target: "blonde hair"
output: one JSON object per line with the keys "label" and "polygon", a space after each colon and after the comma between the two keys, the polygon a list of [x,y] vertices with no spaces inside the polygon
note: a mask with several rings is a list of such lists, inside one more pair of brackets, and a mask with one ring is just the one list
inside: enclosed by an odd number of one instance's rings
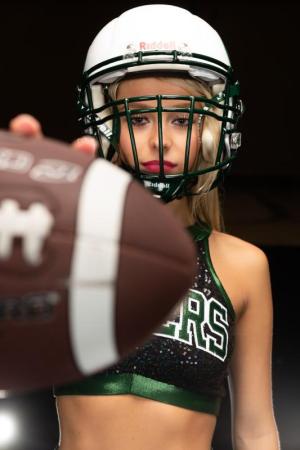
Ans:
{"label": "blonde hair", "polygon": [[[224,225],[219,196],[219,190],[216,188],[209,190],[217,175],[217,171],[211,171],[199,176],[196,184],[193,188],[193,192],[197,195],[188,196],[188,203],[193,219],[197,222],[203,222],[215,229],[220,231],[224,230]],[[220,122],[211,116],[207,115],[202,118],[202,130],[199,144],[201,148],[194,169],[200,165],[204,169],[214,164],[218,149],[220,134]],[[200,96],[210,99],[212,96],[209,86],[199,81],[186,76],[175,77],[169,76],[160,77],[159,75],[154,78],[166,80],[183,87],[189,90],[191,95]],[[117,92],[118,88],[122,82],[122,79],[110,84],[108,93],[114,101],[117,97]],[[223,114],[215,107],[213,107],[209,110],[217,114]]]}

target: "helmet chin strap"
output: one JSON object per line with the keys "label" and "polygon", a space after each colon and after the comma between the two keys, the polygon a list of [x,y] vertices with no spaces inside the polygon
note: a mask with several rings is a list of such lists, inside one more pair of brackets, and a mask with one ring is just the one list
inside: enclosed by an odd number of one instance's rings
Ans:
{"label": "helmet chin strap", "polygon": [[152,193],[154,197],[158,198],[164,202],[164,203],[168,203],[176,199],[179,199],[185,196],[195,195],[191,192],[189,192],[193,186],[197,184],[197,177],[183,178],[161,178],[151,179],[151,174],[145,174],[141,173],[138,175],[132,167],[122,161],[120,167],[129,173],[137,180],[147,189]]}

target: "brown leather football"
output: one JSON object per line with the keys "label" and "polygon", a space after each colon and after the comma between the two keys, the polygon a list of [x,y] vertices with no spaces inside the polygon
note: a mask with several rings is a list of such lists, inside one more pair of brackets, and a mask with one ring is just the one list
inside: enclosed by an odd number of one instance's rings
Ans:
{"label": "brown leather football", "polygon": [[72,149],[69,145],[47,138],[27,138],[0,131],[0,351],[1,357],[0,390],[34,389],[78,379],[114,363],[149,335],[152,330],[159,325],[192,283],[195,272],[195,250],[191,239],[165,206],[155,199],[124,171],[101,159],[95,159]]}

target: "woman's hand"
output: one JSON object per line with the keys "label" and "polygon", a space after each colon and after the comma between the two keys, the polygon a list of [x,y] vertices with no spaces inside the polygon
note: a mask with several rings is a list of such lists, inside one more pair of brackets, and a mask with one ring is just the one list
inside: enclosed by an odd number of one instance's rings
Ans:
{"label": "woman's hand", "polygon": [[[34,137],[39,137],[43,136],[43,134],[40,122],[34,117],[28,114],[20,114],[15,117],[10,121],[9,126],[9,130],[14,133],[19,134],[23,136]],[[95,154],[97,147],[97,141],[93,137],[89,136],[85,136],[77,139],[72,142],[72,147],[76,149],[85,153],[91,154]]]}

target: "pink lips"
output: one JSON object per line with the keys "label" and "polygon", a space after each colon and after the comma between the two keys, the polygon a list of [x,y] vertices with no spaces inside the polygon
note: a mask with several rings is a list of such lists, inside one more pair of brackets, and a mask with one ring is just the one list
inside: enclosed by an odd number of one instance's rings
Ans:
{"label": "pink lips", "polygon": [[[160,171],[160,164],[159,160],[153,160],[151,161],[143,162],[142,165],[143,166],[147,169],[148,172],[155,173],[159,173]],[[166,160],[164,160],[163,164],[164,172],[167,173],[171,172],[172,169],[178,165]]]}

